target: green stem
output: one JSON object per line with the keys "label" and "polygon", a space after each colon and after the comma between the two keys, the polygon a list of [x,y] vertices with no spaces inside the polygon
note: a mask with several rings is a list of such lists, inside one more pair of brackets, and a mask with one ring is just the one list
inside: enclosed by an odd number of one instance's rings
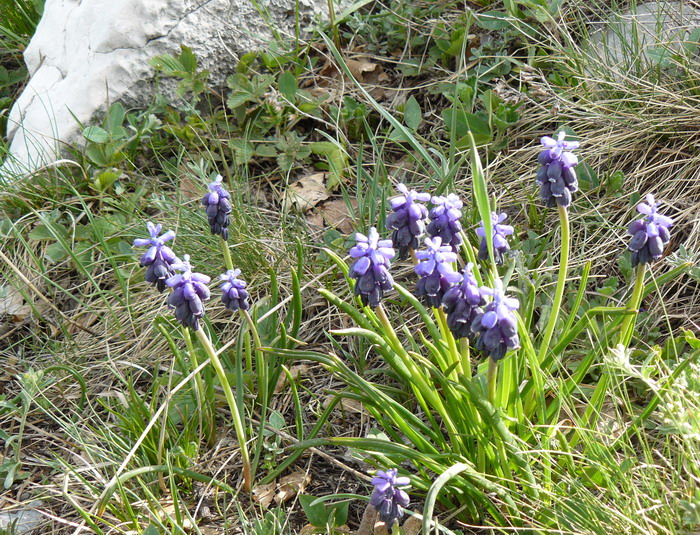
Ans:
{"label": "green stem", "polygon": [[234,268],[233,263],[228,244],[223,238],[220,238],[220,242],[222,250],[224,257],[226,268],[228,270],[233,270]]}
{"label": "green stem", "polygon": [[232,414],[234,426],[240,448],[243,468],[244,482],[244,487],[247,492],[251,492],[252,488],[252,476],[249,455],[247,448],[245,429],[239,409],[226,375],[225,371],[210,340],[202,328],[195,330],[197,336],[205,350],[219,379],[231,412]]}
{"label": "green stem", "polygon": [[538,358],[538,362],[542,362],[546,356],[553,334],[557,321],[563,298],[568,266],[570,243],[569,221],[567,209],[561,206],[558,206],[561,225],[561,230],[562,236],[561,240],[560,261],[557,285],[550,315],[540,347]]}
{"label": "green stem", "polygon": [[467,377],[471,378],[472,376],[469,341],[467,338],[460,338],[460,349],[462,364],[463,372]]}
{"label": "green stem", "polygon": [[496,408],[497,381],[498,363],[493,358],[489,357],[489,363],[487,376],[488,390],[488,398],[490,403]]}
{"label": "green stem", "polygon": [[620,330],[620,337],[618,343],[627,348],[632,338],[636,318],[638,314],[644,288],[644,281],[646,264],[639,264],[637,268],[632,296],[628,304],[627,309],[636,312],[625,316]]}
{"label": "green stem", "polygon": [[263,440],[263,427],[266,423],[269,398],[269,376],[268,363],[262,351],[262,344],[257,330],[257,326],[247,310],[239,309],[241,315],[247,323],[252,334],[254,342],[255,366],[258,377],[258,389],[260,405],[260,418],[261,426],[256,447],[256,451],[252,468],[252,475],[254,476],[256,471]]}
{"label": "green stem", "polygon": [[[203,410],[200,411],[200,429],[203,429],[202,412],[205,414],[207,429],[205,430],[208,446],[212,446],[215,438],[215,420],[211,406],[208,402],[203,381],[200,373],[195,374],[195,380],[197,400]],[[183,336],[190,356],[191,366],[194,371],[199,365],[189,330],[182,326]]]}

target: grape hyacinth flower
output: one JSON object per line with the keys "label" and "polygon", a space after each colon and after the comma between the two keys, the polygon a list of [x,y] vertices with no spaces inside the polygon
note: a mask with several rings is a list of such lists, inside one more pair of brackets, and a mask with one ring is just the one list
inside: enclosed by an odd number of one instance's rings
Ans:
{"label": "grape hyacinth flower", "polygon": [[639,204],[636,210],[647,217],[634,221],[629,225],[628,233],[633,236],[629,244],[629,248],[632,252],[632,266],[635,267],[640,264],[646,264],[661,258],[663,251],[670,240],[669,228],[674,224],[672,219],[657,212],[658,206],[652,194],[646,194],[646,201]]}
{"label": "grape hyacinth flower", "polygon": [[540,188],[540,196],[549,208],[558,205],[566,208],[572,203],[572,194],[578,190],[578,184],[574,167],[578,162],[577,157],[569,151],[577,149],[580,143],[572,141],[564,141],[566,134],[562,130],[556,140],[548,136],[541,137],[541,142],[545,149],[538,156],[539,167],[536,180]]}
{"label": "grape hyacinth flower", "polygon": [[390,259],[394,257],[395,253],[390,240],[380,240],[376,228],[371,227],[368,237],[358,232],[355,236],[357,243],[349,252],[351,257],[357,259],[351,267],[349,275],[356,280],[354,293],[359,296],[364,306],[370,305],[373,309],[380,304],[385,292],[393,288],[393,279],[388,270],[390,266]]}
{"label": "grape hyacinth flower", "polygon": [[430,211],[429,216],[431,220],[426,229],[427,233],[431,238],[440,237],[443,244],[451,246],[453,251],[457,252],[462,240],[460,232],[462,228],[460,221],[462,214],[461,210],[463,203],[456,194],[450,194],[446,196],[436,196],[432,197],[431,202],[434,206]]}
{"label": "grape hyacinth flower", "polygon": [[199,323],[204,314],[203,302],[207,301],[210,297],[210,292],[206,285],[210,282],[210,277],[199,273],[193,273],[189,259],[189,255],[184,255],[184,261],[173,265],[173,268],[182,272],[167,279],[166,284],[173,289],[168,301],[168,306],[175,310],[175,316],[178,322],[185,327],[189,327],[196,332],[199,328]]}
{"label": "grape hyacinth flower", "polygon": [[517,349],[520,345],[517,330],[517,319],[513,312],[519,308],[519,303],[517,299],[505,296],[501,281],[497,280],[494,289],[483,287],[479,290],[483,296],[491,296],[493,300],[475,318],[471,326],[473,332],[478,335],[476,342],[476,348],[489,356],[495,361],[501,360],[509,349]]}
{"label": "grape hyacinth flower", "polygon": [[162,225],[154,225],[150,222],[147,222],[147,227],[151,238],[138,238],[134,240],[134,247],[150,246],[146,252],[140,259],[140,265],[147,268],[145,279],[148,282],[156,286],[159,291],[164,292],[166,285],[166,279],[174,275],[173,264],[179,262],[173,251],[164,243],[175,238],[175,232],[171,230],[159,237],[158,235],[161,231]]}
{"label": "grape hyacinth flower", "polygon": [[450,288],[444,295],[442,300],[447,317],[447,324],[455,339],[467,338],[472,334],[471,330],[471,326],[477,315],[483,313],[482,307],[486,302],[479,289],[478,284],[472,272],[474,265],[470,262],[466,266],[462,272],[462,282]]}
{"label": "grape hyacinth flower", "polygon": [[384,522],[390,529],[394,522],[400,520],[404,515],[403,508],[407,507],[409,503],[409,497],[406,492],[398,487],[408,485],[411,481],[406,477],[397,477],[398,470],[393,468],[386,471],[377,471],[375,477],[370,481],[375,487],[370,499],[370,503],[379,513],[380,520]]}
{"label": "grape hyacinth flower", "polygon": [[393,212],[386,218],[386,226],[394,230],[392,234],[392,244],[398,251],[398,260],[406,259],[411,249],[418,249],[419,237],[423,234],[425,225],[424,221],[428,215],[428,209],[417,201],[427,202],[431,199],[429,193],[420,193],[414,190],[410,190],[401,182],[396,189],[403,194],[390,200]]}
{"label": "grape hyacinth flower", "polygon": [[249,294],[246,289],[246,282],[238,278],[241,272],[240,268],[233,270],[229,270],[224,274],[219,277],[221,281],[225,281],[221,286],[222,294],[221,301],[228,309],[234,312],[240,309],[244,311],[249,309],[250,305],[248,301]]}
{"label": "grape hyacinth flower", "polygon": [[453,283],[459,282],[463,278],[460,274],[455,272],[451,264],[457,260],[457,255],[450,245],[443,245],[440,236],[432,239],[428,238],[424,240],[427,250],[420,250],[416,252],[416,258],[421,261],[414,268],[415,272],[421,277],[416,286],[416,295],[424,299],[430,306],[438,308],[442,305],[443,297]]}
{"label": "grape hyacinth flower", "polygon": [[211,233],[215,235],[219,234],[225,242],[228,238],[228,228],[230,223],[230,219],[229,215],[232,210],[230,193],[223,188],[222,183],[223,178],[218,174],[214,181],[209,184],[209,191],[202,199],[202,205],[205,206]]}
{"label": "grape hyacinth flower", "polygon": [[[510,249],[506,237],[513,234],[514,230],[512,226],[500,224],[508,218],[507,214],[503,213],[499,215],[494,212],[491,213],[492,233],[494,260],[497,265],[502,265],[504,260],[504,253]],[[480,260],[486,261],[489,257],[488,249],[486,239],[486,233],[483,220],[476,232],[482,239],[480,245],[478,256]]]}

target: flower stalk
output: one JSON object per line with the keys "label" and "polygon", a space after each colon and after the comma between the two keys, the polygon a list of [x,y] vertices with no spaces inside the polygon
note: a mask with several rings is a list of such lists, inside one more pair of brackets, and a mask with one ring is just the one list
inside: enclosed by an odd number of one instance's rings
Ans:
{"label": "flower stalk", "polygon": [[233,418],[234,428],[240,448],[243,469],[244,483],[244,489],[248,492],[252,492],[252,474],[249,453],[248,453],[245,429],[239,408],[227,378],[225,371],[214,347],[203,329],[197,329],[195,332],[205,350],[216,373],[223,390]]}
{"label": "flower stalk", "polygon": [[548,350],[558,318],[559,312],[562,304],[567,275],[570,247],[570,226],[567,208],[558,204],[558,208],[561,225],[561,241],[560,260],[557,284],[554,297],[552,304],[552,308],[548,322],[545,329],[538,356],[538,361],[541,363],[544,359]]}

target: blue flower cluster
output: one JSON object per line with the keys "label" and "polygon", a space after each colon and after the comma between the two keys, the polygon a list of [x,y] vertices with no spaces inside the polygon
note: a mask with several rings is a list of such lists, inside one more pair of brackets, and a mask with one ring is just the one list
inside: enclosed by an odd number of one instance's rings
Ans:
{"label": "blue flower cluster", "polygon": [[426,207],[418,202],[426,202],[430,200],[430,195],[426,193],[421,193],[409,189],[403,184],[398,184],[397,189],[402,195],[389,200],[393,211],[386,219],[386,227],[394,230],[392,234],[392,241],[394,248],[398,250],[398,260],[407,259],[410,251],[418,248],[420,236],[424,233],[425,227],[424,222],[428,215],[428,211]]}
{"label": "blue flower cluster", "polygon": [[[492,235],[492,240],[494,255],[494,260],[497,265],[502,265],[504,260],[504,254],[510,249],[506,237],[513,234],[514,230],[512,226],[502,224],[507,218],[507,214],[503,213],[499,215],[494,212],[491,213]],[[487,261],[489,258],[488,248],[486,238],[486,233],[483,220],[475,233],[482,238],[480,245],[478,256],[480,260]]]}
{"label": "blue flower cluster", "polygon": [[666,246],[670,240],[669,228],[674,224],[672,219],[658,212],[658,206],[652,194],[647,194],[646,201],[639,204],[637,210],[646,217],[634,221],[629,225],[628,232],[632,237],[628,247],[632,252],[632,266],[635,267],[640,264],[645,264],[660,259]]}
{"label": "blue flower cluster", "polygon": [[537,173],[537,182],[540,187],[540,196],[549,208],[558,205],[566,208],[572,203],[572,194],[578,190],[577,177],[574,168],[578,162],[577,157],[569,151],[579,148],[579,143],[564,141],[566,134],[562,130],[556,140],[548,136],[541,137],[541,142],[545,149],[537,156],[540,167]]}
{"label": "blue flower cluster", "polygon": [[374,485],[374,490],[370,498],[370,503],[379,513],[380,520],[384,522],[389,528],[404,516],[403,508],[407,507],[409,503],[409,497],[407,493],[398,487],[409,485],[410,481],[408,477],[397,477],[398,470],[394,468],[384,471],[378,470],[370,482]]}
{"label": "blue flower cluster", "polygon": [[[162,225],[148,222],[147,229],[150,237],[134,239],[134,247],[150,247],[140,258],[140,265],[147,268],[145,279],[162,293],[169,286],[172,290],[167,302],[169,307],[174,310],[176,320],[182,325],[196,331],[200,328],[201,321],[205,314],[204,303],[210,299],[210,292],[207,286],[211,280],[209,276],[193,272],[188,255],[183,256],[184,260],[180,260],[166,243],[176,237],[175,232],[171,230],[161,235]],[[229,215],[232,209],[230,195],[222,186],[222,178],[219,174],[209,186],[209,192],[202,198],[202,203],[206,208],[212,233],[221,235],[225,241],[228,237]],[[220,276],[222,293],[221,302],[232,311],[250,309],[249,295],[244,281],[239,278],[240,270],[235,268]]]}
{"label": "blue flower cluster", "polygon": [[393,279],[388,270],[390,266],[390,260],[394,257],[395,253],[390,240],[380,240],[376,228],[372,227],[368,237],[358,232],[356,236],[357,243],[349,252],[351,257],[357,259],[350,269],[350,276],[356,280],[355,289],[355,295],[359,296],[364,306],[378,307],[385,293],[393,288]]}

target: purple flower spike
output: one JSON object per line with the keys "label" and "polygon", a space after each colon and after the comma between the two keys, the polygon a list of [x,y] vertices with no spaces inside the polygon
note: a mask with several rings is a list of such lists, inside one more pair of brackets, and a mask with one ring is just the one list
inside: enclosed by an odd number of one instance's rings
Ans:
{"label": "purple flower spike", "polygon": [[228,240],[228,229],[230,222],[230,214],[232,210],[231,199],[229,192],[224,189],[222,185],[223,178],[218,174],[214,181],[209,184],[209,193],[205,194],[201,201],[206,210],[208,221],[212,234],[221,236],[223,240]]}
{"label": "purple flower spike", "polygon": [[[499,224],[507,219],[507,214],[503,213],[499,215],[492,211],[491,216],[493,247],[495,264],[502,265],[504,260],[504,254],[510,249],[506,237],[513,234],[514,230],[512,226]],[[486,239],[486,233],[483,220],[475,233],[482,238],[478,255],[479,259],[485,261],[489,259],[488,249]]]}
{"label": "purple flower spike", "polygon": [[249,309],[250,305],[248,301],[249,294],[246,289],[246,282],[238,278],[241,272],[240,268],[239,269],[229,270],[224,274],[219,277],[221,281],[225,281],[221,286],[222,295],[221,300],[224,305],[229,309],[234,312],[240,309],[245,311]]}
{"label": "purple flower spike", "polygon": [[162,224],[154,225],[150,222],[147,222],[147,227],[151,238],[138,238],[134,240],[134,247],[140,247],[149,246],[149,249],[141,256],[140,263],[142,267],[147,267],[145,279],[148,282],[155,285],[160,292],[164,292],[166,285],[165,280],[174,274],[173,263],[179,263],[179,259],[175,255],[169,246],[164,245],[165,242],[172,240],[175,236],[175,231],[168,231],[160,237],[158,235],[162,228]]}
{"label": "purple flower spike", "polygon": [[445,307],[445,311],[447,315],[447,324],[455,339],[466,338],[472,334],[471,330],[471,326],[477,315],[483,313],[482,306],[487,303],[480,291],[477,281],[472,273],[473,267],[473,263],[468,263],[462,273],[462,283],[452,287],[444,294],[442,302]]}
{"label": "purple flower spike", "polygon": [[520,348],[520,344],[517,329],[517,318],[513,312],[519,308],[519,303],[517,299],[508,297],[504,294],[501,281],[497,280],[494,289],[483,287],[479,291],[484,296],[491,296],[492,300],[481,313],[477,314],[472,323],[471,327],[474,334],[478,335],[476,342],[476,348],[497,361],[503,358],[508,350]]}
{"label": "purple flower spike", "polygon": [[391,240],[380,240],[376,228],[372,226],[368,236],[356,232],[357,244],[349,252],[350,256],[357,259],[350,269],[349,275],[356,280],[354,292],[359,296],[364,306],[376,307],[380,304],[385,292],[393,288],[393,279],[388,270],[390,266],[390,260],[395,255]]}
{"label": "purple flower spike", "polygon": [[394,230],[392,234],[392,241],[394,248],[398,249],[398,258],[402,260],[408,257],[409,251],[418,249],[419,237],[423,234],[425,225],[424,221],[428,216],[428,211],[426,207],[415,201],[428,202],[431,196],[427,193],[421,193],[408,189],[405,185],[400,183],[397,188],[401,195],[390,200],[393,213],[386,218],[386,226]]}
{"label": "purple flower spike", "polygon": [[379,513],[380,520],[384,522],[388,528],[392,527],[393,523],[401,519],[404,515],[403,508],[407,507],[409,503],[409,495],[403,490],[397,487],[411,484],[409,478],[405,477],[397,477],[398,470],[393,468],[386,471],[377,471],[375,476],[371,482],[375,487],[370,499],[370,503]]}
{"label": "purple flower spike", "polygon": [[658,203],[656,203],[652,194],[646,194],[646,201],[639,204],[636,210],[647,217],[634,221],[629,225],[628,232],[632,237],[628,247],[632,252],[632,266],[635,267],[639,264],[645,264],[660,259],[670,240],[669,228],[674,224],[672,219],[658,212]]}
{"label": "purple flower spike", "polygon": [[462,216],[461,208],[463,204],[456,194],[450,194],[446,196],[432,197],[431,202],[434,206],[430,211],[429,216],[431,220],[426,229],[428,234],[431,238],[440,237],[443,244],[450,245],[453,251],[457,252],[462,241],[460,232],[462,228],[460,220]]}
{"label": "purple flower spike", "polygon": [[175,310],[176,320],[185,327],[189,327],[195,331],[199,329],[199,321],[205,314],[203,303],[210,298],[210,292],[206,285],[210,282],[210,277],[199,273],[193,273],[189,259],[189,255],[184,255],[184,261],[174,264],[173,268],[182,272],[167,279],[166,284],[173,289],[168,301],[168,306]]}
{"label": "purple flower spike", "polygon": [[422,298],[431,306],[437,308],[441,306],[443,297],[451,285],[462,280],[462,276],[455,272],[451,264],[457,260],[457,255],[450,245],[443,245],[440,236],[433,239],[428,238],[424,240],[427,250],[416,251],[416,256],[420,261],[414,268],[416,273],[421,277],[416,286],[416,295]]}
{"label": "purple flower spike", "polygon": [[563,141],[566,135],[562,130],[556,140],[547,136],[541,137],[541,142],[545,149],[539,154],[538,159],[540,166],[537,173],[537,183],[540,187],[540,196],[549,208],[559,205],[565,208],[572,203],[572,194],[578,190],[577,177],[574,168],[578,162],[577,157],[569,151],[577,149],[580,143]]}

